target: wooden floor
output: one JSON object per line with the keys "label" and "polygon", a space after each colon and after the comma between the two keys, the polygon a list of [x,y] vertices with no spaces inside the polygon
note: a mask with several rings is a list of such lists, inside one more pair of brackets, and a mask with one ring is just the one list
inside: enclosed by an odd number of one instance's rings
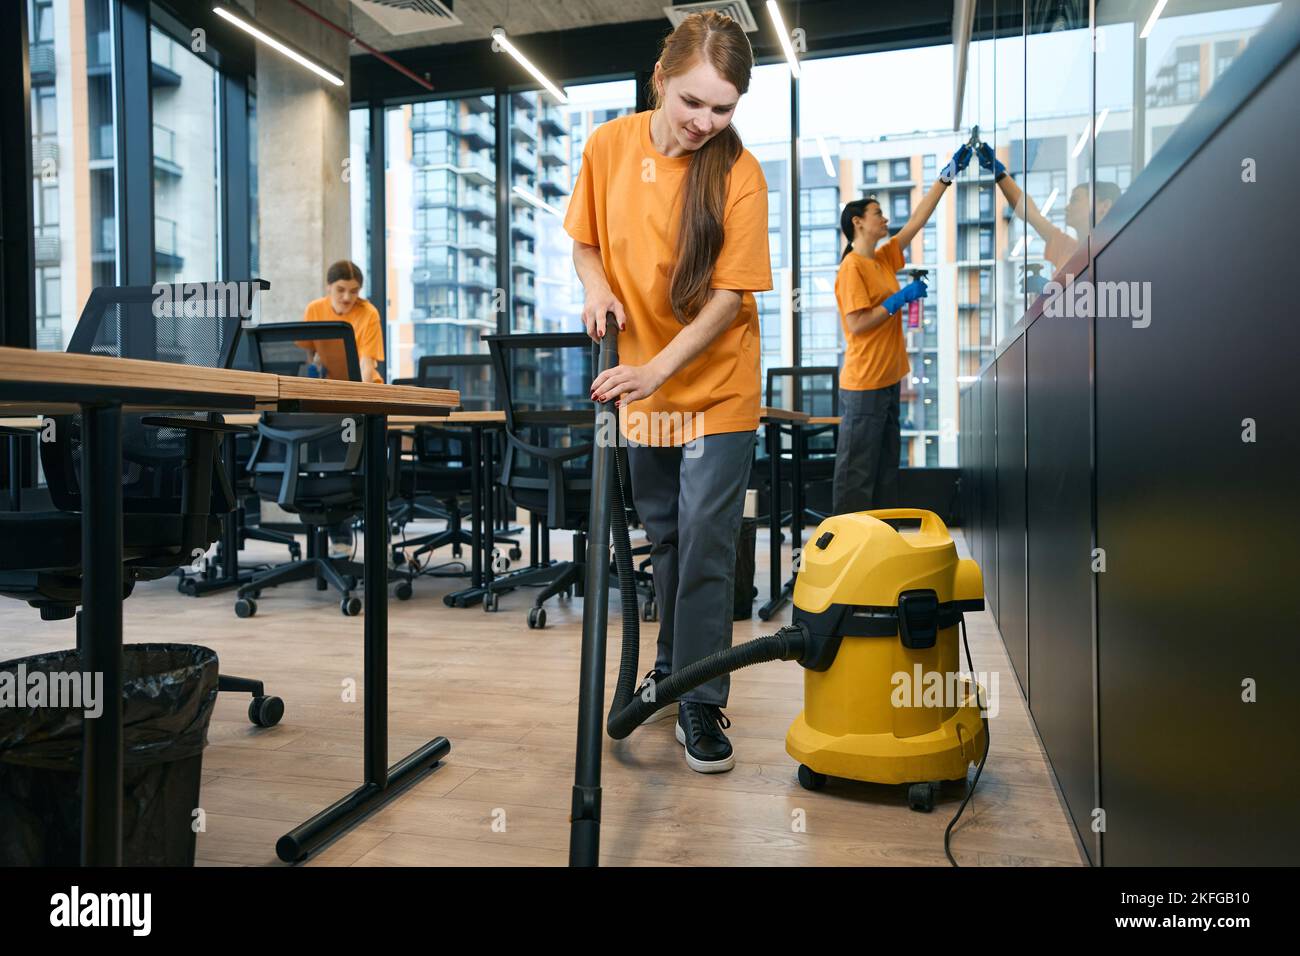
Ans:
{"label": "wooden floor", "polygon": [[[524,624],[533,589],[502,595],[498,613],[445,607],[440,598],[460,582],[425,577],[410,602],[390,601],[390,762],[437,735],[449,737],[453,748],[441,768],[312,859],[307,865],[565,865],[576,728],[581,600],[549,602],[547,629],[533,632]],[[921,865],[944,866],[943,833],[961,798],[946,791],[931,815],[909,811],[900,788],[834,781],[817,794],[801,790],[783,743],[787,727],[801,709],[802,668],[774,663],[734,674],[727,713],[737,766],[729,773],[703,776],[687,768],[670,719],[651,724],[624,741],[605,741],[602,846],[603,865]],[[198,837],[198,860],[204,865],[277,865],[275,839],[357,786],[361,778],[362,620],[340,615],[337,599],[305,582],[264,592],[256,617],[241,620],[233,614],[233,591],[195,599],[179,595],[170,579],[140,586],[125,605],[126,640],[202,643],[219,652],[222,672],[261,679],[287,703],[283,723],[265,731],[248,724],[246,696],[220,695],[204,754],[201,799],[207,827]],[[962,865],[1080,865],[1084,862],[992,619],[984,612],[967,616],[975,669],[999,674],[1000,712],[992,721],[992,749],[977,791],[953,835],[954,854]],[[43,623],[26,604],[0,601],[0,659],[74,646],[73,622]],[[788,606],[773,622],[737,622],[735,643],[773,631],[791,618]],[[617,613],[611,613],[607,686],[612,694],[618,663]],[[759,601],[767,598],[767,534],[759,530]],[[244,557],[283,560],[285,549],[253,541]],[[642,673],[650,669],[656,625],[642,626]],[[553,556],[566,554],[567,535],[555,534]],[[344,702],[344,684],[355,680],[357,702]]]}

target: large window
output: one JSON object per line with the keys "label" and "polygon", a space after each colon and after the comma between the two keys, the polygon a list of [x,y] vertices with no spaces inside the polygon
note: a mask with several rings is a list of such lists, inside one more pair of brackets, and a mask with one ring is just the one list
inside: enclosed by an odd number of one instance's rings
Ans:
{"label": "large window", "polygon": [[580,331],[584,291],[573,268],[572,240],[563,229],[563,217],[580,168],[583,148],[597,126],[635,110],[635,83],[629,80],[606,83],[565,86],[569,102],[560,105],[545,91],[518,93],[511,96],[511,273],[513,306],[509,327],[516,332]]}
{"label": "large window", "polygon": [[[761,355],[762,381],[766,382],[766,370],[773,366],[793,365],[793,292],[790,253],[792,246],[790,231],[790,76],[786,64],[757,65],[752,72],[749,90],[741,99],[733,117],[733,123],[745,146],[760,161],[769,190],[769,250],[773,282],[773,290],[754,294],[760,318],[762,349]],[[815,147],[804,156],[816,156]],[[809,275],[805,262],[804,275]],[[820,158],[814,161],[820,167]]]}
{"label": "large window", "polygon": [[[481,336],[496,331],[501,298],[497,291],[497,238],[494,98],[487,94],[395,106],[385,110],[386,289],[388,337],[393,358],[387,364],[389,378],[415,376],[420,356],[486,352]],[[353,113],[353,143],[369,132]],[[361,243],[354,221],[354,252]],[[355,210],[358,183],[352,180]]]}
{"label": "large window", "polygon": [[154,28],[150,35],[154,209],[154,256],[156,282],[211,281],[221,277],[221,207],[217,118],[217,70],[162,30]]}
{"label": "large window", "polygon": [[36,345],[40,349],[63,350],[89,293],[97,285],[112,285],[118,280],[115,139],[109,0],[27,0],[30,29],[30,52]]}

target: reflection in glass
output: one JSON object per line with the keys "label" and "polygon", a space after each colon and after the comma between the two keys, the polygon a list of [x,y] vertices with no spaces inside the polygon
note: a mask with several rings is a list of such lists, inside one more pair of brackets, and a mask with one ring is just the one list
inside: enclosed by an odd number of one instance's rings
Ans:
{"label": "reflection in glass", "polygon": [[154,206],[154,270],[156,282],[210,281],[220,277],[220,222],[217,129],[217,74],[215,68],[155,27],[150,32]]}

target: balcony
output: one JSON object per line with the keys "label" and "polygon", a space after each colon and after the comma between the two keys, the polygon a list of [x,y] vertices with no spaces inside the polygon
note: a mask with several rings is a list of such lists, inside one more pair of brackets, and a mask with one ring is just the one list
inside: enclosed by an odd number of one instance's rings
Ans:
{"label": "balcony", "polygon": [[42,177],[47,169],[57,171],[59,155],[59,145],[57,139],[52,135],[45,135],[33,139],[32,146],[32,157],[33,175]]}
{"label": "balcony", "polygon": [[91,161],[112,161],[115,156],[115,130],[113,124],[109,123],[94,128],[90,139]]}
{"label": "balcony", "polygon": [[178,270],[183,264],[183,259],[180,253],[177,224],[175,221],[155,216],[154,223],[154,250],[156,263]]}
{"label": "balcony", "polygon": [[567,171],[559,167],[547,167],[539,177],[540,186],[544,194],[555,196],[567,195],[569,191],[569,185]]}
{"label": "balcony", "polygon": [[511,151],[511,157],[513,166],[526,172],[531,173],[537,168],[538,152],[529,142],[515,142]]}
{"label": "balcony", "polygon": [[516,247],[512,253],[512,267],[518,269],[533,270],[535,267],[535,257],[532,251]]}
{"label": "balcony", "polygon": [[453,169],[468,182],[478,185],[492,185],[495,181],[496,174],[495,165],[487,156],[481,153],[468,153],[461,156],[457,166]]}
{"label": "balcony", "polygon": [[56,74],[56,65],[54,48],[52,43],[39,43],[29,46],[30,80],[33,85],[42,85],[54,83]]}
{"label": "balcony", "polygon": [[61,248],[58,225],[38,227],[34,239],[34,261],[37,266],[59,265]]}
{"label": "balcony", "polygon": [[534,113],[516,109],[512,114],[510,127],[512,135],[517,141],[521,140],[531,143],[536,142],[537,132],[536,117]]}
{"label": "balcony", "polygon": [[540,113],[539,125],[542,132],[558,136],[567,135],[568,131],[563,115],[558,108],[548,103],[541,108]]}
{"label": "balcony", "polygon": [[87,59],[88,73],[92,74],[106,72],[112,68],[112,42],[111,33],[107,30],[101,30],[88,39],[87,48]]}
{"label": "balcony", "polygon": [[459,238],[450,243],[458,248],[472,252],[476,251],[484,255],[494,255],[496,251],[496,237],[490,232],[484,229],[472,228],[461,229]]}
{"label": "balcony", "polygon": [[495,130],[492,122],[487,115],[470,114],[461,117],[459,131],[472,148],[478,149],[491,147],[495,142]]}
{"label": "balcony", "polygon": [[176,161],[176,137],[173,131],[155,123],[153,129],[153,162],[155,171],[179,178],[182,174],[182,169]]}
{"label": "balcony", "polygon": [[511,223],[512,233],[530,239],[536,238],[536,224],[533,217],[516,212]]}
{"label": "balcony", "polygon": [[462,195],[458,204],[459,208],[466,213],[477,214],[484,217],[495,217],[496,207],[495,199],[488,193],[477,190],[466,190]]}
{"label": "balcony", "polygon": [[561,143],[552,137],[545,137],[537,154],[543,166],[561,166],[567,163]]}
{"label": "balcony", "polygon": [[150,82],[152,87],[178,87],[181,82],[181,77],[176,68],[174,51],[178,45],[156,29],[150,32]]}

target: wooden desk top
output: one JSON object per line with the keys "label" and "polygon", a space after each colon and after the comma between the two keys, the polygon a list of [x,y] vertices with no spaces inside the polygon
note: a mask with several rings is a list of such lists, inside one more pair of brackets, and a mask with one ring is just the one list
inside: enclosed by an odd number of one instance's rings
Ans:
{"label": "wooden desk top", "polygon": [[291,411],[348,412],[383,414],[409,414],[442,416],[460,404],[459,392],[455,390],[284,376],[279,376],[278,406]]}
{"label": "wooden desk top", "polygon": [[812,416],[807,419],[807,424],[812,425],[837,425],[841,424],[841,416]]}
{"label": "wooden desk top", "polygon": [[43,419],[39,417],[16,417],[12,418],[0,418],[0,427],[19,429],[40,429],[43,425]]}
{"label": "wooden desk top", "polygon": [[[225,406],[234,409],[247,408],[249,400],[257,407],[275,406],[279,390],[277,376],[262,373],[181,365],[173,363],[70,353],[0,347],[0,384],[28,384],[44,386],[39,390],[47,394],[60,391],[60,386],[87,391],[103,390],[106,396],[120,399],[127,410],[146,409],[191,408],[195,405],[182,401],[184,395],[211,397],[207,404],[220,411],[224,401],[236,400]],[[68,414],[80,411],[75,401],[7,400],[0,403],[0,414]],[[159,393],[171,393],[172,402],[158,402]]]}
{"label": "wooden desk top", "polygon": [[[6,395],[0,402],[0,415],[67,414],[78,412],[77,402],[99,390],[106,398],[120,400],[127,411],[201,407],[207,410],[244,412],[249,408],[308,411],[442,415],[459,404],[459,392],[453,390],[289,377],[254,372],[105,356],[0,347],[0,387]],[[34,393],[45,395],[45,399],[11,398],[25,392],[21,385],[31,385]]]}

